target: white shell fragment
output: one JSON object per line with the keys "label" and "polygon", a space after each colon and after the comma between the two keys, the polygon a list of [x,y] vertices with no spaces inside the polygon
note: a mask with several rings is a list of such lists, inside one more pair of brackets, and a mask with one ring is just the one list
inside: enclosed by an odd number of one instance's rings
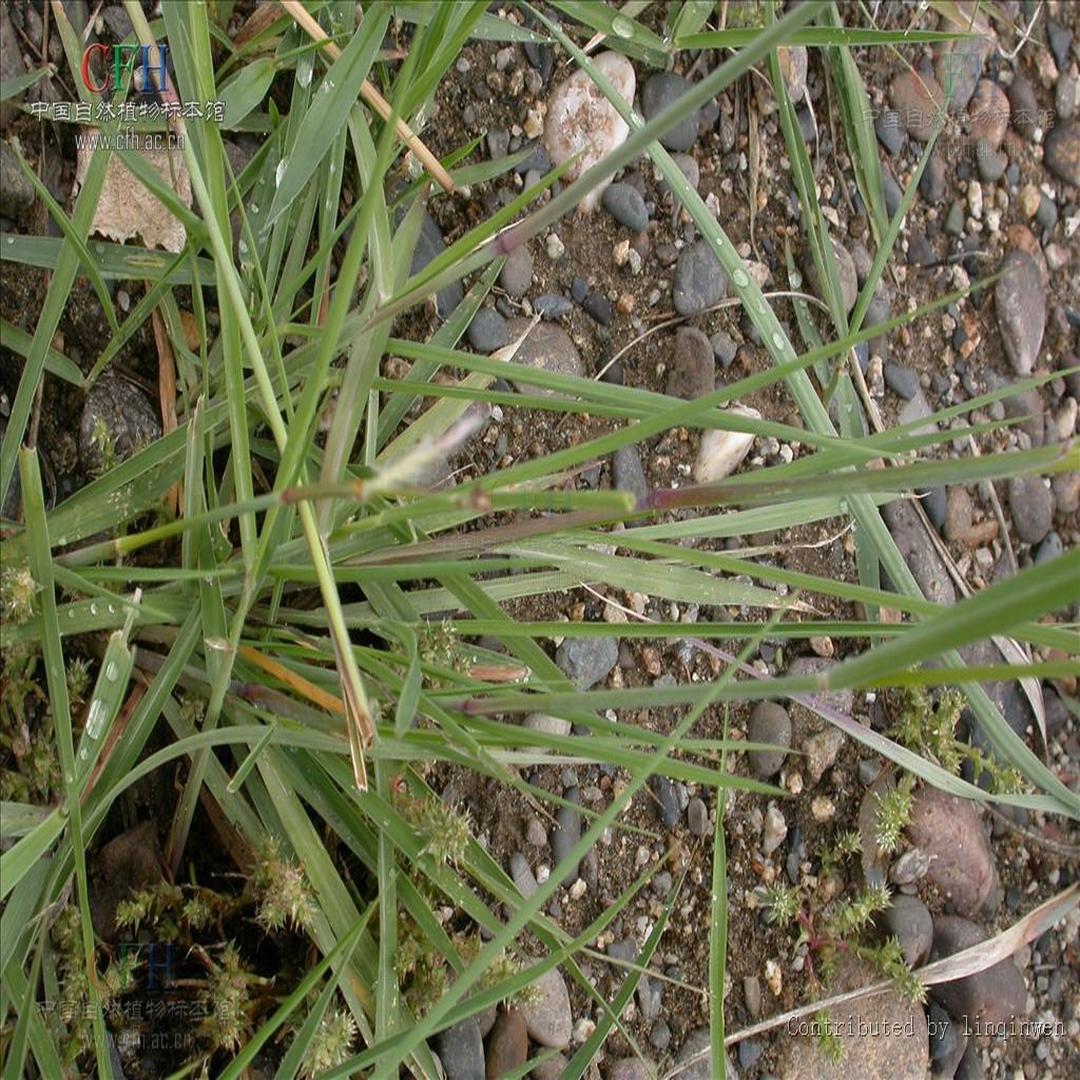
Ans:
{"label": "white shell fragment", "polygon": [[[544,133],[544,142],[553,163],[559,166],[582,151],[581,156],[565,177],[571,182],[623,143],[629,132],[629,127],[584,70],[578,70],[555,89],[548,104]],[[609,79],[626,102],[632,106],[636,85],[634,69],[626,56],[612,52],[604,52],[593,61],[598,70]],[[598,203],[610,177],[584,197],[579,204],[579,211],[590,214]]]}
{"label": "white shell fragment", "polygon": [[[693,468],[693,479],[699,483],[711,483],[724,479],[735,471],[746,456],[753,444],[755,436],[748,433],[708,429],[702,433],[699,453]],[[744,406],[734,406],[726,412],[760,420],[762,415],[755,409]]]}

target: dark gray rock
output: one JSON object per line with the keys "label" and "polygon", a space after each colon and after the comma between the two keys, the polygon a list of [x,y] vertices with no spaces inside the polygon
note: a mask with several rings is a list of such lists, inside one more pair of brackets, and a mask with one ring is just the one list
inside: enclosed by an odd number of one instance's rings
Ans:
{"label": "dark gray rock", "polygon": [[485,1064],[483,1043],[477,1019],[474,1015],[442,1031],[436,1036],[435,1043],[447,1080],[485,1080]]}
{"label": "dark gray rock", "polygon": [[658,803],[658,812],[661,820],[666,827],[671,828],[676,825],[680,817],[680,809],[678,797],[674,786],[670,780],[663,776],[655,776],[652,784]]}
{"label": "dark gray rock", "polygon": [[1022,542],[1033,545],[1037,544],[1045,538],[1050,531],[1053,521],[1053,504],[1051,492],[1042,479],[1036,476],[1011,477],[1007,485],[1007,495],[1016,534]]}
{"label": "dark gray rock", "polygon": [[0,139],[0,215],[17,222],[21,221],[33,205],[36,195],[33,187],[22,171],[13,150],[6,140]]}
{"label": "dark gray rock", "polygon": [[728,284],[726,273],[705,240],[700,240],[680,254],[675,270],[673,286],[673,300],[676,311],[682,315],[697,315],[716,304],[726,296]]}
{"label": "dark gray rock", "polygon": [[1039,208],[1036,213],[1036,221],[1044,230],[1051,231],[1055,228],[1059,218],[1058,209],[1054,201],[1041,192]]}
{"label": "dark gray rock", "polygon": [[945,486],[939,486],[934,488],[919,491],[918,493],[922,498],[922,504],[924,509],[934,526],[940,531],[945,523],[947,508],[947,495]]}
{"label": "dark gray rock", "polygon": [[[25,72],[19,40],[10,21],[8,4],[0,5],[0,81],[9,82],[20,78]],[[6,129],[18,114],[21,95],[16,95],[0,103],[0,130]]]}
{"label": "dark gray rock", "polygon": [[887,213],[891,219],[898,211],[902,200],[903,194],[895,178],[886,166],[882,169],[882,190]]}
{"label": "dark gray rock", "polygon": [[1055,531],[1051,531],[1039,544],[1034,553],[1034,562],[1039,565],[1062,555],[1064,551],[1064,544],[1060,535]]}
{"label": "dark gray rock", "polygon": [[601,326],[610,326],[614,313],[611,301],[602,293],[594,291],[589,294],[582,304],[583,310]]}
{"label": "dark gray rock", "polygon": [[1008,90],[1010,105],[1010,121],[1017,131],[1029,139],[1039,125],[1039,105],[1032,85],[1024,76],[1017,74]]}
{"label": "dark gray rock", "polygon": [[[792,724],[786,709],[774,702],[759,702],[751,713],[747,731],[748,741],[774,744],[779,747],[790,747],[792,736]],[[769,779],[779,772],[788,753],[785,749],[769,750],[752,750],[747,753],[748,764],[752,773],[760,779]]]}
{"label": "dark gray rock", "polygon": [[504,129],[492,129],[485,135],[489,158],[493,160],[500,160],[509,154],[510,132]]}
{"label": "dark gray rock", "polygon": [[162,431],[157,411],[142,392],[126,380],[107,370],[87,395],[80,421],[78,439],[80,460],[87,476],[98,477],[161,437]]}
{"label": "dark gray rock", "polygon": [[644,231],[648,225],[649,217],[643,197],[634,187],[626,183],[613,183],[604,190],[601,200],[603,208],[618,222],[636,233]]}
{"label": "dark gray rock", "polygon": [[965,227],[965,216],[963,204],[957,200],[950,206],[944,226],[946,233],[955,236],[959,236],[963,235]]}
{"label": "dark gray rock", "polygon": [[630,492],[639,503],[644,501],[648,494],[648,484],[641,463],[637,446],[632,445],[618,448],[613,455],[613,469],[615,486],[618,490]]}
{"label": "dark gray rock", "polygon": [[[1006,1023],[1026,1011],[1027,992],[1023,978],[1010,956],[982,971],[966,977],[932,987],[930,993],[962,1027],[973,1027],[978,1023],[994,1025]],[[945,957],[985,941],[988,934],[979,926],[963,917],[940,915],[934,919],[934,941],[932,959]]]}
{"label": "dark gray rock", "polygon": [[[688,92],[691,86],[683,77],[674,73],[667,72],[656,74],[647,79],[641,91],[641,109],[646,120],[650,121]],[[684,114],[659,140],[669,150],[688,151],[697,139],[699,112],[695,110]]]}
{"label": "dark gray rock", "polygon": [[510,873],[519,892],[524,899],[531,897],[537,890],[539,886],[535,876],[527,860],[522,854],[516,852],[511,855],[510,862]]}
{"label": "dark gray rock", "polygon": [[950,112],[961,112],[966,108],[974,93],[992,45],[990,38],[981,37],[947,42],[939,51],[934,68],[936,79],[946,96],[947,107]]}
{"label": "dark gray rock", "polygon": [[556,651],[556,663],[579,690],[587,690],[606,677],[618,662],[618,645],[615,637],[598,637],[594,638],[566,638]]}
{"label": "dark gray rock", "polygon": [[579,304],[583,303],[587,296],[589,291],[587,283],[584,279],[579,276],[575,276],[572,280],[571,285],[571,297],[573,301]]}
{"label": "dark gray rock", "polygon": [[669,1025],[661,1017],[653,1026],[650,1030],[649,1037],[650,1045],[659,1052],[665,1051],[670,1046],[671,1038],[671,1033]]}
{"label": "dark gray rock", "polygon": [[952,581],[940,557],[932,546],[919,518],[910,504],[902,499],[886,505],[881,512],[898,548],[925,597],[935,603],[945,606],[955,604],[956,594]]}
{"label": "dark gray rock", "polygon": [[988,183],[996,183],[1005,173],[1008,163],[1008,159],[1005,153],[1000,150],[992,149],[981,141],[976,144],[976,164],[981,181]]}
{"label": "dark gray rock", "polygon": [[572,1019],[570,1002],[565,980],[558,968],[553,968],[537,979],[531,986],[536,1000],[520,1009],[529,1035],[539,1046],[561,1049],[569,1045],[572,1032]]}
{"label": "dark gray rock", "polygon": [[[559,864],[566,858],[581,838],[581,814],[575,807],[580,804],[580,791],[576,786],[564,790],[563,796],[573,806],[560,806],[556,815],[556,824],[551,833],[550,841],[555,862]],[[572,884],[578,877],[578,865],[572,865],[563,880],[563,884]]]}
{"label": "dark gray rock", "polygon": [[[713,1080],[720,1072],[719,1065],[714,1069],[712,1058],[710,1031],[706,1028],[700,1028],[688,1034],[679,1053],[676,1057],[673,1078],[680,1080]],[[739,1074],[729,1056],[725,1053],[724,1072],[728,1080],[738,1080]]]}
{"label": "dark gray rock", "polygon": [[928,161],[921,178],[919,186],[920,192],[927,203],[936,206],[944,199],[946,187],[946,166],[944,160],[935,152]]}
{"label": "dark gray rock", "polygon": [[920,232],[912,232],[908,239],[907,261],[909,265],[920,267],[928,267],[933,265],[937,259],[925,235]]}
{"label": "dark gray rock", "polygon": [[967,1046],[967,1038],[960,1026],[952,1021],[947,1012],[938,1005],[932,1002],[928,1011],[928,1026],[931,1062],[933,1076],[942,1080],[953,1077]]}
{"label": "dark gray rock", "polygon": [[884,365],[883,373],[886,384],[895,393],[905,400],[911,400],[916,394],[920,387],[918,374],[907,366],[892,361]]}
{"label": "dark gray rock", "polygon": [[1080,121],[1072,120],[1053,127],[1047,134],[1044,144],[1044,166],[1059,179],[1076,187],[1080,187]]}
{"label": "dark gray rock", "polygon": [[533,260],[527,245],[523,244],[516,248],[508,255],[499,275],[499,284],[509,295],[515,298],[521,298],[526,294],[531,286],[533,277]]}
{"label": "dark gray rock", "polygon": [[725,331],[721,330],[717,332],[709,339],[715,358],[725,369],[731,366],[737,354],[737,346],[733,338]]}
{"label": "dark gray rock", "polygon": [[663,984],[658,980],[651,979],[646,975],[642,975],[639,981],[636,993],[638,1003],[644,1022],[652,1022],[658,1018],[662,1006]]}
{"label": "dark gray rock", "polygon": [[492,308],[482,307],[476,313],[471,321],[467,331],[467,338],[470,345],[476,352],[489,354],[509,343],[509,333],[505,319]]}
{"label": "dark gray rock", "polygon": [[1048,19],[1046,23],[1048,42],[1058,68],[1063,71],[1069,67],[1069,55],[1073,37],[1072,31],[1059,23],[1054,19]]}
{"label": "dark gray rock", "polygon": [[902,148],[908,137],[899,112],[893,109],[884,108],[879,114],[874,123],[875,132],[880,143],[891,155],[896,155]]}
{"label": "dark gray rock", "polygon": [[668,395],[690,400],[712,393],[715,387],[715,362],[712,345],[703,332],[693,327],[681,327],[676,334],[673,360],[667,382],[666,391]]}
{"label": "dark gray rock", "polygon": [[1023,376],[1030,374],[1042,343],[1046,320],[1046,297],[1037,263],[1027,252],[1018,249],[1008,252],[1001,265],[1002,274],[995,287],[995,305],[1005,351],[1016,374]]}
{"label": "dark gray rock", "polygon": [[699,838],[707,835],[709,831],[709,818],[708,809],[704,801],[699,797],[695,797],[690,800],[687,810],[688,824],[691,834]]}
{"label": "dark gray rock", "polygon": [[[422,217],[419,237],[412,257],[410,274],[415,275],[446,250],[446,245],[439,226],[425,209]],[[446,320],[463,298],[463,288],[460,282],[451,282],[436,293],[436,308],[439,318]]]}
{"label": "dark gray rock", "polygon": [[890,907],[880,916],[883,932],[895,936],[899,941],[907,964],[911,967],[917,967],[928,957],[933,943],[933,920],[927,907],[918,897],[897,893],[892,898]]}
{"label": "dark gray rock", "polygon": [[572,307],[571,301],[563,296],[555,294],[544,294],[533,300],[533,307],[545,320],[556,321],[570,314]]}
{"label": "dark gray rock", "polygon": [[[584,369],[576,346],[564,329],[556,323],[541,322],[530,330],[531,320],[519,316],[508,320],[508,331],[512,342],[528,330],[528,334],[514,356],[514,363],[564,375],[583,376]],[[537,391],[525,380],[514,378],[514,383],[519,390],[528,393]],[[545,389],[542,393],[552,393]]]}
{"label": "dark gray rock", "polygon": [[[679,167],[680,171],[693,189],[697,191],[700,181],[700,167],[696,159],[690,154],[676,153],[671,155],[674,163]],[[669,194],[672,190],[666,179],[660,183],[660,189],[663,194]]]}

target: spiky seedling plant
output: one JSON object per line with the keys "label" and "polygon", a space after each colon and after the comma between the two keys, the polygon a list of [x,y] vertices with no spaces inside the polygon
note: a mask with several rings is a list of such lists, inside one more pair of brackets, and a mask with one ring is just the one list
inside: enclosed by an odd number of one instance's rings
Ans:
{"label": "spiky seedling plant", "polygon": [[324,1015],[303,1057],[299,1075],[306,1080],[312,1080],[343,1064],[349,1057],[358,1032],[356,1021],[349,1012],[336,1007]]}
{"label": "spiky seedling plant", "polygon": [[5,621],[18,625],[25,623],[34,616],[36,609],[36,598],[39,588],[28,565],[7,567],[0,571],[0,613]]}
{"label": "spiky seedling plant", "polygon": [[317,908],[303,867],[291,859],[284,858],[280,852],[280,845],[276,838],[271,838],[254,872],[251,885],[257,898],[257,922],[269,932],[287,926],[297,929],[309,929]]}
{"label": "spiky seedling plant", "polygon": [[890,854],[896,851],[900,845],[904,831],[910,822],[913,797],[914,777],[906,772],[896,786],[876,795],[877,805],[874,815],[874,838],[880,852]]}

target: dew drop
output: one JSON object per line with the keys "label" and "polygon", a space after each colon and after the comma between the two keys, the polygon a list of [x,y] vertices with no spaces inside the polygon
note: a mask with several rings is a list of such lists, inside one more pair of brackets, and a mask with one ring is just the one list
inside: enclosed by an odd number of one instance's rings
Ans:
{"label": "dew drop", "polygon": [[772,334],[772,342],[775,348],[782,350],[786,347],[786,339],[782,332],[777,331]]}
{"label": "dew drop", "polygon": [[738,288],[746,288],[749,284],[749,278],[746,272],[739,268],[738,268],[733,271],[732,278],[734,285]]}
{"label": "dew drop", "polygon": [[107,610],[110,615],[115,615],[117,610],[114,604],[110,603],[107,606]]}
{"label": "dew drop", "polygon": [[98,613],[98,606],[96,602],[90,602],[89,609],[91,616],[96,616]]}
{"label": "dew drop", "polygon": [[72,607],[68,609],[67,615],[70,620],[74,620],[77,616],[76,610]]}
{"label": "dew drop", "polygon": [[80,748],[78,756],[80,760],[86,761],[89,757],[89,752],[88,747],[84,746]]}
{"label": "dew drop", "polygon": [[16,242],[13,236],[9,236],[5,239],[8,245],[12,245]]}
{"label": "dew drop", "polygon": [[286,170],[287,164],[287,159],[283,158],[278,164],[275,171],[275,186],[279,186]]}
{"label": "dew drop", "polygon": [[313,70],[314,58],[312,54],[305,54],[298,61],[296,78],[301,87],[305,88],[309,86],[312,78]]}
{"label": "dew drop", "polygon": [[119,674],[119,670],[117,664],[113,661],[109,661],[106,666],[104,675],[105,674],[106,681],[115,682]]}
{"label": "dew drop", "polygon": [[624,39],[633,37],[634,33],[634,23],[628,18],[621,15],[616,15],[612,21],[612,29],[616,35]]}

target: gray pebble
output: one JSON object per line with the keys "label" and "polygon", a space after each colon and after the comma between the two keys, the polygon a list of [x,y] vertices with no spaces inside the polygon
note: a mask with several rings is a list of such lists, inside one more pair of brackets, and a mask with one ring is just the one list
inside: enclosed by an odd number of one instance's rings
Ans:
{"label": "gray pebble", "polygon": [[[680,75],[668,72],[656,74],[647,79],[642,89],[640,102],[643,115],[648,122],[671,106],[692,87],[690,83]],[[682,116],[659,140],[668,150],[685,151],[690,149],[697,137],[699,112],[695,110]]]}
{"label": "gray pebble", "polygon": [[467,331],[467,338],[470,345],[476,352],[489,354],[506,345],[510,341],[506,320],[492,308],[482,307],[476,313],[471,321]]}
{"label": "gray pebble", "polygon": [[157,412],[143,392],[111,371],[106,371],[87,395],[80,420],[78,438],[80,461],[87,475],[96,478],[161,437],[161,427]]}
{"label": "gray pebble", "polygon": [[710,341],[703,332],[693,327],[681,327],[676,334],[673,360],[666,386],[666,393],[671,396],[691,400],[714,392],[716,378],[714,352]]}
{"label": "gray pebble", "polygon": [[[581,839],[581,814],[574,806],[560,806],[556,815],[556,825],[551,834],[551,846],[556,865],[562,862]],[[580,805],[580,790],[573,786],[564,791],[564,798],[572,804]],[[571,884],[578,878],[578,865],[572,865],[563,880],[563,884]]]}
{"label": "gray pebble", "polygon": [[676,825],[680,817],[680,811],[677,793],[674,786],[670,780],[663,776],[656,776],[653,781],[653,786],[658,802],[658,812],[662,822],[666,827],[671,828]]}
{"label": "gray pebble", "polygon": [[447,1080],[484,1080],[485,1074],[484,1049],[477,1017],[471,1016],[440,1032],[434,1040]]}
{"label": "gray pebble", "polygon": [[498,160],[506,157],[509,151],[510,133],[504,129],[493,129],[487,133],[486,140],[490,160]]}
{"label": "gray pebble", "polygon": [[715,358],[725,369],[730,367],[735,358],[737,351],[737,346],[733,338],[726,331],[720,330],[709,339]]}
{"label": "gray pebble", "polygon": [[648,484],[641,463],[637,445],[624,446],[615,451],[613,465],[615,487],[619,490],[630,492],[640,503],[648,496]]}
{"label": "gray pebble", "polygon": [[575,276],[572,280],[570,290],[573,301],[579,304],[583,303],[589,292],[587,282],[579,276]]}
{"label": "gray pebble", "polygon": [[673,299],[677,312],[682,315],[697,315],[726,297],[728,283],[725,271],[705,241],[700,240],[680,254],[674,274]]}
{"label": "gray pebble", "polygon": [[[785,708],[773,702],[760,702],[755,707],[748,723],[747,736],[749,741],[775,744],[782,747],[790,746],[792,735],[791,721]],[[785,749],[771,750],[752,750],[747,753],[748,763],[752,773],[760,779],[768,779],[780,771],[787,754]]]}
{"label": "gray pebble", "polygon": [[976,145],[976,164],[981,181],[988,183],[996,183],[1005,173],[1008,163],[1007,155],[1003,151],[994,149],[986,145],[980,140]]}
{"label": "gray pebble", "polygon": [[945,186],[946,168],[944,160],[935,152],[929,160],[920,179],[919,189],[925,201],[931,205],[937,205],[945,196]]}
{"label": "gray pebble", "polygon": [[905,400],[909,400],[915,396],[919,389],[919,377],[910,367],[893,362],[888,362],[884,367],[883,372],[885,381],[891,390]]}
{"label": "gray pebble", "polygon": [[1050,531],[1052,524],[1052,496],[1042,479],[1036,476],[1011,477],[1007,485],[1008,499],[1016,533],[1022,542],[1033,545],[1038,544]]}
{"label": "gray pebble", "polygon": [[898,111],[885,107],[879,114],[874,123],[875,132],[880,143],[890,154],[895,155],[901,150],[906,140],[907,134]]}
{"label": "gray pebble", "polygon": [[696,797],[690,800],[687,811],[688,817],[688,823],[691,834],[697,837],[705,837],[709,830],[708,809],[702,798]]}
{"label": "gray pebble", "polygon": [[587,690],[606,677],[618,661],[618,643],[614,637],[599,637],[595,638],[567,638],[559,647],[556,653],[556,663],[574,684],[578,690]]}
{"label": "gray pebble", "polygon": [[6,140],[0,140],[0,215],[15,221],[20,221],[33,205],[35,198],[34,188],[24,174],[18,163],[14,152]]}
{"label": "gray pebble", "polygon": [[964,208],[962,202],[956,201],[951,206],[948,212],[944,226],[946,233],[955,236],[960,236],[964,234],[965,220]]}
{"label": "gray pebble", "polygon": [[922,504],[924,509],[934,526],[940,531],[944,524],[947,510],[947,495],[945,486],[938,486],[931,489],[924,489],[918,493],[922,498]]}
{"label": "gray pebble", "polygon": [[582,305],[583,310],[598,323],[603,326],[610,325],[614,313],[612,303],[606,296],[599,292],[591,292],[586,298]]}
{"label": "gray pebble", "polygon": [[[411,262],[410,275],[416,275],[447,249],[441,230],[429,213],[425,210],[422,214],[420,232]],[[441,289],[436,295],[436,308],[439,318],[445,320],[462,300],[464,294],[461,282],[452,282]]]}
{"label": "gray pebble", "polygon": [[917,967],[929,955],[933,940],[933,923],[931,915],[925,904],[918,897],[897,893],[892,897],[891,905],[882,915],[882,926],[885,932],[894,936],[899,940],[905,960],[912,967]]}
{"label": "gray pebble", "polygon": [[644,231],[648,225],[648,214],[643,197],[634,187],[626,183],[613,183],[604,190],[601,200],[602,206],[618,222],[636,233]]}
{"label": "gray pebble", "polygon": [[499,275],[499,282],[502,288],[511,296],[515,298],[521,298],[527,293],[532,283],[533,275],[533,261],[527,245],[522,244],[508,255]]}
{"label": "gray pebble", "polygon": [[544,294],[533,300],[533,307],[543,318],[549,321],[556,321],[568,315],[572,309],[571,301],[565,297],[554,294]]}
{"label": "gray pebble", "polygon": [[1051,531],[1039,544],[1034,553],[1034,563],[1040,564],[1060,556],[1064,550],[1064,546],[1061,536],[1055,531]]}
{"label": "gray pebble", "polygon": [[671,1032],[667,1023],[662,1018],[653,1025],[648,1036],[650,1044],[654,1049],[660,1052],[665,1050],[669,1047],[671,1039]]}

